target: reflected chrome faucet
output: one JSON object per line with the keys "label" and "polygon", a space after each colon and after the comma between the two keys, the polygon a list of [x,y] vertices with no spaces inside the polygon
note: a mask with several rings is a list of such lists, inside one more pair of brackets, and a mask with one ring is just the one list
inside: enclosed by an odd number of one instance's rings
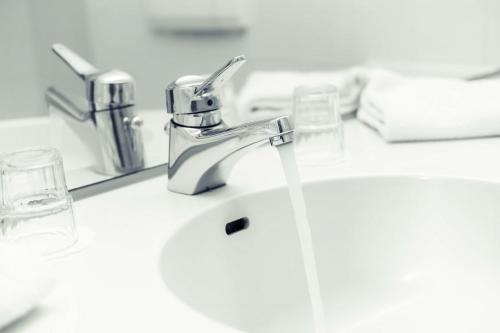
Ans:
{"label": "reflected chrome faucet", "polygon": [[293,141],[293,126],[288,117],[281,117],[268,120],[249,123],[234,127],[230,127],[224,123],[221,117],[221,109],[222,105],[220,88],[246,61],[244,56],[240,56],[233,59],[220,69],[208,77],[194,76],[183,77],[169,84],[166,90],[167,112],[173,114],[172,119],[167,125],[170,139],[169,143],[168,188],[172,191],[187,194],[196,194],[225,185],[226,181],[233,166],[237,160],[252,148],[267,142],[275,146]]}
{"label": "reflected chrome faucet", "polygon": [[86,98],[88,102],[88,109],[83,109],[79,107],[54,87],[50,87],[46,92],[46,100],[49,106],[67,114],[72,118],[80,122],[90,121],[97,132],[101,154],[99,158],[101,164],[100,171],[109,175],[118,175],[139,170],[144,167],[144,153],[142,137],[140,130],[143,121],[134,114],[134,79],[128,74],[119,70],[101,71],[92,65],[68,48],[61,44],[53,44],[52,49],[86,84]]}

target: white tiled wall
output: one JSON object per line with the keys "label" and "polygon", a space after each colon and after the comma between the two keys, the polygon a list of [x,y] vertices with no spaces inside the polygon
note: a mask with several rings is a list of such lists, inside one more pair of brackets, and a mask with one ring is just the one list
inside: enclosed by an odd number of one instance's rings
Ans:
{"label": "white tiled wall", "polygon": [[[77,27],[66,20],[66,41],[96,62],[98,66],[118,68],[128,71],[136,77],[138,103],[140,107],[164,107],[164,88],[168,82],[182,75],[203,73],[214,69],[231,56],[243,53],[249,58],[245,71],[253,69],[321,69],[377,61],[382,62],[481,65],[500,64],[500,2],[496,0],[372,0],[368,1],[334,0],[248,0],[250,28],[245,35],[207,36],[181,36],[153,33],[149,25],[145,0],[74,0],[62,6],[76,16]],[[58,76],[64,76],[60,67],[43,67],[29,55],[17,56],[10,51],[0,53],[2,72],[7,71],[8,75],[0,75],[0,115],[5,115],[5,109],[16,108],[11,96],[17,96],[21,86],[28,86],[33,97],[37,94],[35,81],[39,86],[50,80],[52,72],[59,70]],[[29,2],[32,12],[53,12],[42,4],[64,2],[64,0],[37,1],[21,0],[1,0],[0,5],[0,41],[11,48],[19,47],[20,43],[29,45],[33,34],[26,26],[36,24],[35,32],[42,26],[52,33],[59,31],[54,22],[33,14],[22,16]],[[13,94],[5,94],[5,87],[16,70],[22,75]],[[35,109],[38,104],[27,100],[22,115]],[[45,38],[32,45],[37,53],[49,39]],[[4,31],[8,26],[19,26],[13,37]],[[17,19],[5,13],[15,11],[9,5],[16,7]],[[16,64],[6,68],[5,59]],[[239,82],[243,81],[243,75],[239,75]]]}
{"label": "white tiled wall", "polygon": [[0,0],[0,120],[9,118],[42,115],[46,112],[43,95],[46,87],[51,84],[56,84],[63,87],[70,92],[82,94],[85,86],[67,69],[55,57],[50,50],[50,45],[56,41],[60,41],[73,46],[86,56],[90,56],[90,49],[87,38],[86,14],[82,0],[45,0],[41,1],[31,0]]}
{"label": "white tiled wall", "polygon": [[38,76],[35,57],[33,57],[34,49],[32,43],[33,38],[28,13],[29,8],[27,1],[17,0],[3,0],[0,4],[0,119],[12,116],[23,116],[38,112],[37,98]]}
{"label": "white tiled wall", "polygon": [[[166,35],[154,35],[149,29],[143,0],[86,0],[91,24],[91,41],[97,59],[110,65],[114,63],[133,72],[137,76],[140,101],[145,107],[163,106],[163,89],[168,82],[181,75],[192,73],[202,73],[215,68],[230,56],[245,53],[249,59],[245,70],[260,68],[276,68],[322,69],[376,61],[384,62],[479,65],[484,64],[500,64],[500,3],[496,0],[372,0],[368,1],[332,0],[249,0],[251,29],[242,37],[234,36],[197,38]],[[107,29],[111,21],[115,29]]]}

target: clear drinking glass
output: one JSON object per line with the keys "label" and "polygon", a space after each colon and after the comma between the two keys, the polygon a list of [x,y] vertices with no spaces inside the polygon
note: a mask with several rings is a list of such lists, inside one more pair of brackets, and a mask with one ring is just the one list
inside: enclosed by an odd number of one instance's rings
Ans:
{"label": "clear drinking glass", "polygon": [[77,237],[72,208],[72,199],[67,189],[64,174],[62,159],[58,151],[51,148],[33,148],[0,156],[0,242],[15,242],[43,255],[49,255],[68,248],[76,242]]}
{"label": "clear drinking glass", "polygon": [[295,127],[295,136],[297,160],[299,164],[313,166],[327,166],[344,159],[344,139],[342,122],[339,107],[339,95],[336,87],[329,84],[315,85],[299,86],[294,90],[293,99],[293,115]]}

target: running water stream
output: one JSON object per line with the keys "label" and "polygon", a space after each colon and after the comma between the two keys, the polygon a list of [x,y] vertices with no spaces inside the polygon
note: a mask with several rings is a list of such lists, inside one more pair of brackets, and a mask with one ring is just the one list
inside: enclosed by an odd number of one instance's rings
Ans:
{"label": "running water stream", "polygon": [[326,326],[323,303],[321,295],[313,244],[310,226],[308,221],[306,205],[303,194],[301,181],[295,157],[294,143],[277,146],[288,186],[296,223],[304,264],[312,310],[315,333],[327,333]]}

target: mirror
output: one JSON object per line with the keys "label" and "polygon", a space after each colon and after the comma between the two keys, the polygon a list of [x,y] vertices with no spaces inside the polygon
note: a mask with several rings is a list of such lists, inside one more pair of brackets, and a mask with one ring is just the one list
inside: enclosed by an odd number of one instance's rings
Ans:
{"label": "mirror", "polygon": [[[0,40],[3,46],[0,58],[2,65],[0,83],[0,154],[37,146],[49,146],[57,148],[62,153],[68,188],[74,189],[132,172],[165,164],[168,158],[168,138],[163,129],[168,120],[163,101],[164,87],[173,77],[163,73],[161,66],[155,75],[156,83],[144,85],[148,81],[140,63],[146,60],[145,53],[137,55],[140,64],[132,66],[118,56],[117,52],[101,48],[98,44],[108,44],[99,34],[97,23],[101,8],[99,4],[81,0],[74,1],[52,0],[42,2],[25,0],[17,1],[8,0],[0,2]],[[51,46],[57,42],[71,45],[71,49],[66,49],[61,45]]]}
{"label": "mirror", "polygon": [[[109,149],[93,121],[78,122],[67,113],[48,109],[46,99],[47,88],[54,87],[65,94],[55,94],[60,104],[68,103],[77,110],[89,111],[86,81],[77,75],[50,50],[54,43],[62,43],[101,71],[116,70],[129,74],[135,81],[134,111],[126,110],[119,119],[131,128],[139,128],[144,151],[144,168],[165,164],[168,158],[168,138],[163,128],[169,119],[165,111],[165,87],[172,81],[184,75],[209,73],[233,56],[244,53],[249,61],[233,81],[236,92],[242,86],[249,72],[257,70],[331,70],[369,64],[415,73],[463,74],[486,68],[497,63],[499,50],[496,41],[500,8],[490,0],[462,5],[452,1],[439,1],[423,5],[416,1],[397,2],[384,0],[365,2],[335,1],[317,1],[185,0],[43,0],[1,0],[0,5],[0,39],[2,47],[0,54],[0,154],[36,145],[56,146],[63,155],[67,180],[70,188],[76,188],[114,177],[113,172],[106,172],[101,159]],[[228,97],[225,121],[235,115]],[[111,133],[115,123],[106,121]],[[447,24],[441,24],[444,16]]]}

